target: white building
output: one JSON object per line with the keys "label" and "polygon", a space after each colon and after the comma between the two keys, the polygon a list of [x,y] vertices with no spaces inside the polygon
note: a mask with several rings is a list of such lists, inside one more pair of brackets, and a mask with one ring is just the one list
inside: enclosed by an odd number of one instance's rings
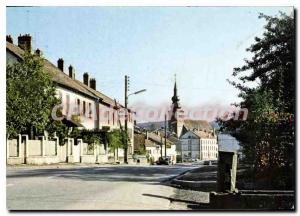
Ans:
{"label": "white building", "polygon": [[217,138],[211,134],[202,131],[192,130],[187,132],[180,137],[180,142],[178,145],[177,149],[178,155],[182,156],[181,157],[183,162],[193,160],[217,160],[218,156],[218,149]]}
{"label": "white building", "polygon": [[[75,71],[74,67],[70,65],[68,68],[68,74],[65,73],[64,59],[59,58],[56,66],[43,57],[45,71],[50,74],[53,80],[56,85],[58,98],[60,96],[62,103],[62,112],[65,118],[71,119],[74,117],[80,118],[80,124],[84,126],[87,129],[103,129],[110,130],[124,128],[125,116],[125,111],[124,107],[113,99],[96,90],[96,79],[90,77],[88,73],[84,73],[83,78],[83,83],[75,78]],[[8,65],[22,60],[25,50],[32,53],[32,39],[30,35],[27,34],[18,36],[18,45],[13,44],[13,39],[9,36],[6,37],[6,59]],[[128,129],[130,141],[128,151],[129,155],[133,153],[133,135],[134,131],[133,128],[134,124],[133,115],[128,109],[129,114],[128,121]],[[34,54],[41,56],[41,52],[38,48]]]}

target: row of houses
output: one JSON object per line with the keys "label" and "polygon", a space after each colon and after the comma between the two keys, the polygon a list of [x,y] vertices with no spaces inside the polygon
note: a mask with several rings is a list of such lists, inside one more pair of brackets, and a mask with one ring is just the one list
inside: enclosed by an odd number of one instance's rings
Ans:
{"label": "row of houses", "polygon": [[64,120],[76,123],[73,119],[77,119],[78,126],[88,129],[99,129],[112,130],[124,127],[126,112],[128,116],[128,134],[129,138],[128,153],[130,156],[134,151],[134,141],[133,136],[134,132],[133,127],[134,127],[133,112],[130,110],[125,110],[124,106],[116,101],[115,99],[109,97],[97,90],[96,78],[90,76],[88,72],[83,73],[82,81],[76,78],[75,68],[73,65],[65,66],[63,58],[59,58],[56,64],[54,64],[42,56],[42,51],[37,48],[34,52],[32,49],[32,37],[28,34],[18,36],[17,44],[14,43],[11,36],[6,36],[6,58],[7,64],[11,64],[22,61],[25,51],[39,56],[42,58],[44,65],[44,71],[49,74],[56,85],[57,97],[61,98],[62,103],[61,106]]}

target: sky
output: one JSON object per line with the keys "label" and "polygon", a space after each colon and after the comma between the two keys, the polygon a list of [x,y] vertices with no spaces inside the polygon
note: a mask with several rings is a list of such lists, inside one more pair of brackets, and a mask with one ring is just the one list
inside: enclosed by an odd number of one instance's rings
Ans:
{"label": "sky", "polygon": [[56,64],[58,58],[62,57],[65,61],[65,72],[71,63],[75,68],[77,80],[82,80],[83,72],[89,72],[90,76],[96,78],[98,90],[122,103],[124,99],[124,75],[130,75],[130,93],[142,89],[147,89],[146,92],[129,97],[129,105],[144,103],[154,105],[158,105],[171,102],[175,77],[175,73],[181,105],[196,106],[210,104],[228,105],[238,101],[238,91],[225,80],[232,79],[232,68],[244,65],[242,59],[252,57],[246,50],[254,40],[254,36],[261,36],[265,20],[257,18],[260,12],[270,15],[276,15],[280,11],[291,13],[292,7],[8,7],[7,11],[7,34],[11,34],[16,44],[18,35],[28,33],[33,36],[33,49],[40,48],[47,59]]}

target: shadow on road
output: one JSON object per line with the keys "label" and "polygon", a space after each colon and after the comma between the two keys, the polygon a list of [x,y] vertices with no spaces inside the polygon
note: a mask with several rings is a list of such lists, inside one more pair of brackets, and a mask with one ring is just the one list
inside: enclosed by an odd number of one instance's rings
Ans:
{"label": "shadow on road", "polygon": [[191,168],[184,167],[168,166],[151,166],[147,167],[127,166],[118,166],[114,167],[90,167],[68,168],[34,169],[19,170],[19,169],[7,171],[7,178],[17,178],[40,177],[46,177],[63,178],[76,180],[91,181],[119,181],[138,182],[159,183],[174,176],[179,174],[184,171]]}

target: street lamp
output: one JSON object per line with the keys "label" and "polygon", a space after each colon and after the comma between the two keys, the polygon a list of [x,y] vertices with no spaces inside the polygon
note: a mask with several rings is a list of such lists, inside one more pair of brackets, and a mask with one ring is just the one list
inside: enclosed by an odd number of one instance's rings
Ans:
{"label": "street lamp", "polygon": [[125,133],[126,135],[125,140],[124,157],[124,163],[128,164],[126,163],[128,163],[127,157],[128,143],[127,135],[128,137],[128,112],[127,114],[128,108],[127,110],[128,102],[128,97],[131,95],[135,95],[146,91],[146,89],[143,89],[135,92],[128,95],[128,80],[129,78],[126,74],[125,76],[125,108],[126,112],[125,119]]}
{"label": "street lamp", "polygon": [[137,91],[128,95],[129,96],[138,94],[146,91],[146,89],[142,89],[142,90]]}

